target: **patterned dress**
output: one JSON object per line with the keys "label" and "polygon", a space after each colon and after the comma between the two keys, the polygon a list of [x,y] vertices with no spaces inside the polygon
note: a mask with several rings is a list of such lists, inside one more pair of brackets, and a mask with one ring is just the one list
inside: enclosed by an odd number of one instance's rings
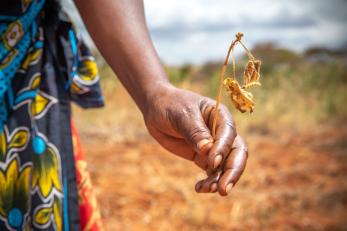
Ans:
{"label": "patterned dress", "polygon": [[0,0],[0,163],[0,230],[28,231],[33,230],[66,230],[101,230],[100,217],[96,207],[96,202],[92,192],[90,181],[76,131],[71,121],[71,111],[70,102],[73,101],[85,108],[103,106],[103,99],[100,91],[98,70],[93,57],[76,32],[68,17],[60,9],[59,2],[52,0]]}

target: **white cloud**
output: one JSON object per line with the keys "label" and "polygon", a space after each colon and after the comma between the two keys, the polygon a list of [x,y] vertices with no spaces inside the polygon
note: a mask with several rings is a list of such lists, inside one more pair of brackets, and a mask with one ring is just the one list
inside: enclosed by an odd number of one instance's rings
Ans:
{"label": "white cloud", "polygon": [[247,44],[253,45],[258,42],[273,41],[288,47],[300,50],[312,45],[338,46],[346,42],[347,34],[345,27],[347,10],[345,11],[347,4],[342,0],[325,1],[321,0],[310,0],[304,1],[294,0],[290,1],[280,0],[276,1],[266,0],[254,0],[250,1],[238,0],[192,0],[188,1],[178,0],[146,0],[145,5],[148,24],[153,36],[154,42],[162,59],[168,63],[201,62],[211,59],[221,59],[224,55],[226,49],[234,34],[238,31],[244,32]]}
{"label": "white cloud", "polygon": [[[250,46],[260,42],[274,41],[284,46],[300,50],[312,45],[339,46],[347,43],[347,0],[290,0],[252,0],[248,1],[240,0],[145,0],[146,19],[156,47],[160,56],[165,63],[176,64],[187,62],[198,63],[213,59],[222,59],[230,42],[236,32],[241,31],[245,33],[245,41]],[[74,10],[68,10],[72,13],[76,16]],[[71,0],[63,0],[67,2]]]}

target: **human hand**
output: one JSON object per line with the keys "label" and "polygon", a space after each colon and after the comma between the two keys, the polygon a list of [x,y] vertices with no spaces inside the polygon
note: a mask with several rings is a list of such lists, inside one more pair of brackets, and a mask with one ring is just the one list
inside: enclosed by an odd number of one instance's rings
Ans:
{"label": "human hand", "polygon": [[247,160],[248,154],[247,146],[242,138],[238,134],[233,143],[231,151],[226,158],[220,167],[214,170],[207,170],[208,177],[205,179],[200,181],[196,183],[195,190],[199,193],[206,193],[210,192],[213,193],[218,191],[221,196],[226,196],[237,182],[241,176],[245,168]]}
{"label": "human hand", "polygon": [[222,195],[226,195],[239,179],[245,167],[247,159],[247,148],[245,143],[241,137],[237,135],[234,123],[230,114],[226,107],[222,105],[219,110],[218,121],[216,128],[216,136],[214,139],[211,134],[213,119],[215,115],[215,102],[212,100],[194,93],[165,84],[157,87],[149,99],[144,112],[144,117],[146,125],[151,135],[165,148],[169,151],[179,156],[192,161],[198,166],[207,172],[208,177],[204,180],[198,182],[195,187],[197,192],[214,192],[218,191]]}

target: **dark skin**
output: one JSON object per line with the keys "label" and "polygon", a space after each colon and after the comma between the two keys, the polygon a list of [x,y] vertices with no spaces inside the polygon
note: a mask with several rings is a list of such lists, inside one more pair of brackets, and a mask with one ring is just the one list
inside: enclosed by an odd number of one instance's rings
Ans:
{"label": "dark skin", "polygon": [[141,111],[149,133],[167,150],[181,157],[193,162],[207,173],[207,178],[198,182],[195,188],[198,193],[217,192],[221,195],[227,195],[238,180],[244,170],[247,159],[247,147],[243,139],[237,134],[232,116],[223,104],[219,109],[218,121],[215,138],[211,136],[212,122],[215,115],[215,101],[190,91],[177,88],[171,85],[155,50],[145,21],[143,0],[119,0],[115,1],[109,0],[75,0],[78,9],[96,45],[129,93]]}

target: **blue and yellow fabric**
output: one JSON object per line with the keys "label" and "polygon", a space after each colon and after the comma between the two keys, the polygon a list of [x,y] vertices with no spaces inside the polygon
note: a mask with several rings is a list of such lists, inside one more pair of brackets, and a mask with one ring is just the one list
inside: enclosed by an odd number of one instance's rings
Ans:
{"label": "blue and yellow fabric", "polygon": [[76,180],[70,122],[71,113],[70,102],[73,101],[83,107],[98,107],[103,106],[103,100],[99,84],[99,75],[95,60],[65,13],[61,11],[59,2],[54,0],[2,0],[0,4],[0,180],[0,230],[50,230],[79,230],[79,223]]}

